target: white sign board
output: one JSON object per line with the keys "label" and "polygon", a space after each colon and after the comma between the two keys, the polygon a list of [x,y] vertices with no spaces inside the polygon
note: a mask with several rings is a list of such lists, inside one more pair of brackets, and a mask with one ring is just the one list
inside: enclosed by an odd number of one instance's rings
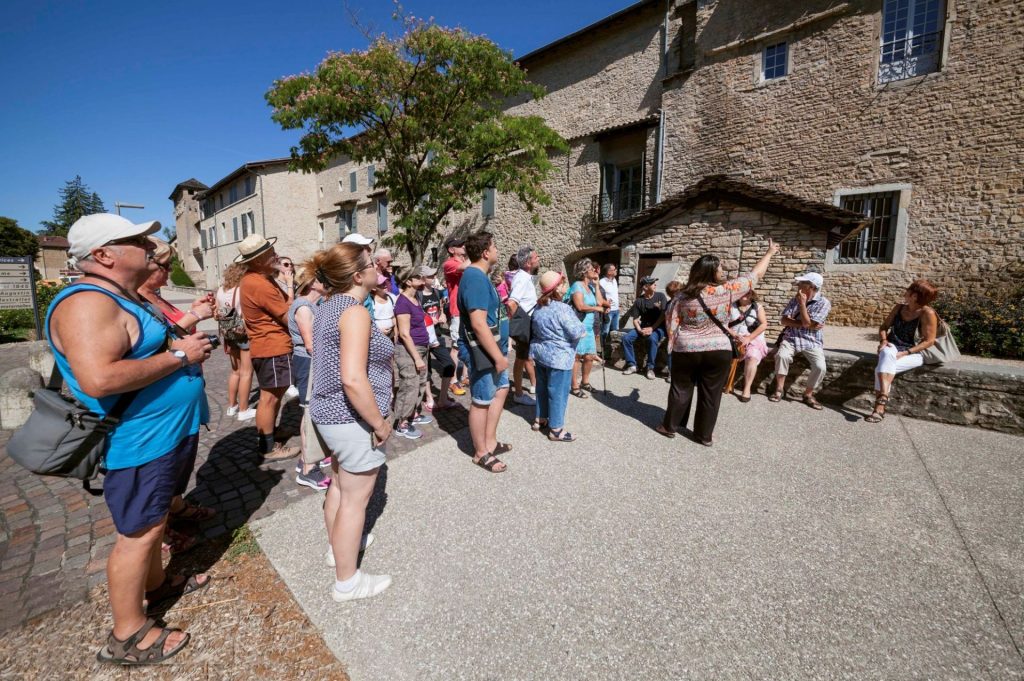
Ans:
{"label": "white sign board", "polygon": [[29,309],[33,310],[36,326],[37,338],[40,332],[38,312],[36,305],[34,274],[34,269],[31,257],[27,256],[10,257],[6,256],[0,256],[0,310],[21,309]]}

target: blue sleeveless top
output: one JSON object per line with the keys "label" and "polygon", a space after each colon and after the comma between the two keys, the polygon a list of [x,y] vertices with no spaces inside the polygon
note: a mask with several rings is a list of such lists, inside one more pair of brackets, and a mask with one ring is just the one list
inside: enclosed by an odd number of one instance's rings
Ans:
{"label": "blue sleeveless top", "polygon": [[[125,412],[120,423],[108,437],[104,465],[110,470],[141,466],[170,452],[184,438],[198,432],[200,425],[208,420],[208,407],[205,394],[205,384],[199,365],[180,369],[140,390]],[[136,319],[140,331],[138,339],[124,359],[144,359],[166,350],[169,331],[158,311],[153,311],[157,318],[143,310],[141,305],[93,284],[75,284],[61,291],[50,304],[46,317],[45,332],[56,362],[72,394],[89,410],[103,416],[114,406],[120,396],[116,394],[97,399],[84,393],[72,372],[65,356],[54,347],[49,328],[50,316],[59,302],[81,291],[96,291],[107,295]]]}

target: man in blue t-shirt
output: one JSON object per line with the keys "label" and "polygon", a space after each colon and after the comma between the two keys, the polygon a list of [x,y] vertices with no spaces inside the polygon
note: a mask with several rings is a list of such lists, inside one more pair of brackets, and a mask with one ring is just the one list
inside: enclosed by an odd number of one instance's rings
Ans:
{"label": "man in blue t-shirt", "polygon": [[491,233],[482,231],[468,237],[464,245],[471,264],[465,269],[459,284],[457,303],[462,323],[459,330],[459,349],[462,360],[470,367],[470,391],[472,400],[469,417],[469,426],[474,448],[474,462],[489,471],[497,473],[506,470],[506,464],[498,459],[496,455],[511,450],[510,445],[497,442],[497,428],[509,387],[507,354],[508,346],[508,321],[507,314],[488,275],[498,262],[498,251]]}

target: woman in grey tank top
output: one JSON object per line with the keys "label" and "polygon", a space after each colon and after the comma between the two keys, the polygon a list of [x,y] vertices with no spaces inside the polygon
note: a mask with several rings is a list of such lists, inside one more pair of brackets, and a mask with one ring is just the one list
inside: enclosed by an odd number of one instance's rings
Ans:
{"label": "woman in grey tank top", "polygon": [[368,254],[356,244],[340,243],[325,251],[316,252],[306,266],[324,287],[324,298],[319,307],[313,324],[313,387],[309,410],[315,429],[332,456],[332,483],[328,489],[324,511],[330,546],[327,562],[335,567],[336,582],[331,590],[332,599],[340,602],[373,596],[387,588],[392,581],[388,575],[371,575],[356,569],[356,560],[361,548],[370,545],[373,535],[362,536],[366,509],[380,467],[385,461],[384,445],[391,434],[390,409],[394,345],[372,322],[363,302],[376,283],[376,271]]}

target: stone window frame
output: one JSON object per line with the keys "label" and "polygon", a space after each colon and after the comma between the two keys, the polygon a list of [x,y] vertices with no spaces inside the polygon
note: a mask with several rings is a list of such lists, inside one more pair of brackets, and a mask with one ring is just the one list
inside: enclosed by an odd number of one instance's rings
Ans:
{"label": "stone window frame", "polygon": [[[794,69],[794,46],[795,42],[793,34],[786,34],[776,35],[758,42],[758,48],[754,54],[753,63],[753,79],[755,87],[768,87],[774,84],[783,83],[788,81]],[[784,43],[786,47],[786,72],[784,76],[768,79],[764,79],[764,64],[766,49]]]}
{"label": "stone window frame", "polygon": [[905,270],[907,258],[907,237],[909,221],[909,209],[912,198],[913,186],[909,183],[889,183],[858,187],[839,188],[835,190],[833,196],[833,205],[840,207],[842,198],[853,195],[883,193],[899,193],[896,232],[894,239],[892,263],[840,263],[835,261],[838,247],[827,249],[825,263],[825,271],[848,272],[858,272],[888,270]]}

